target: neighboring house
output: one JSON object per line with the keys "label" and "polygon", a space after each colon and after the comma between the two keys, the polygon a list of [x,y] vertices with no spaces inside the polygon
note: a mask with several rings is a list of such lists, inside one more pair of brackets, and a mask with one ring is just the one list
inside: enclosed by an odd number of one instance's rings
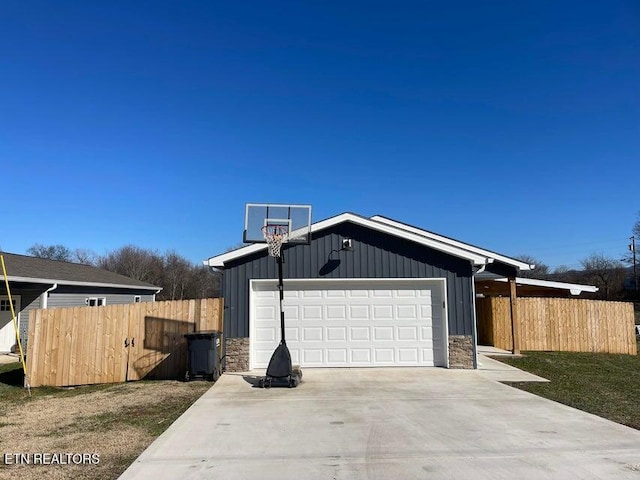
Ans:
{"label": "neighboring house", "polygon": [[[288,245],[284,250],[284,278],[287,342],[294,362],[306,367],[417,366],[437,366],[457,368],[476,368],[475,275],[482,272],[515,279],[519,270],[533,269],[527,263],[380,216],[368,218],[351,213],[345,213],[313,224],[310,245]],[[266,367],[273,351],[280,339],[278,307],[276,260],[268,256],[266,244],[254,244],[207,259],[205,265],[223,270],[224,328],[228,371]],[[351,239],[352,252],[342,249],[344,239]]]}
{"label": "neighboring house", "polygon": [[[91,266],[14,254],[2,252],[6,267],[10,290],[18,320],[20,336],[26,354],[29,310],[40,308],[83,306],[94,306],[154,301],[156,295],[161,289],[156,286],[108,271]],[[0,286],[0,352],[7,352],[15,349],[16,339],[4,278]]]}

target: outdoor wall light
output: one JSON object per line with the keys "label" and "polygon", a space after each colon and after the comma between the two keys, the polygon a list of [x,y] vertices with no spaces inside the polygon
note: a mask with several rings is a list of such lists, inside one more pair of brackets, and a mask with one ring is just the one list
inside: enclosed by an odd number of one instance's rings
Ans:
{"label": "outdoor wall light", "polygon": [[343,238],[342,240],[342,244],[341,251],[354,251],[354,249],[352,243],[352,239],[348,238]]}

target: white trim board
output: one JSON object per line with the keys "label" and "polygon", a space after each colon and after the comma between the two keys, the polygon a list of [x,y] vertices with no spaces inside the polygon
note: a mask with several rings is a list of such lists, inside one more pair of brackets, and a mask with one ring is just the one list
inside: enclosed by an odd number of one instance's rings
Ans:
{"label": "white trim board", "polygon": [[[600,289],[596,286],[588,285],[576,284],[561,282],[549,281],[517,277],[515,279],[517,285],[537,286],[541,287],[559,289],[568,290],[573,295],[579,295],[584,292],[594,293]],[[501,282],[508,282],[508,278],[496,278],[494,279],[486,279]],[[478,279],[482,281],[485,279]]]}
{"label": "white trim board", "polygon": [[[439,236],[432,238],[426,235],[424,230],[418,233],[383,222],[359,216],[352,213],[345,213],[311,224],[311,234],[345,222],[350,222],[367,228],[411,241],[427,247],[435,249],[472,262],[475,266],[483,266],[494,262],[496,255],[490,252]],[[212,257],[204,261],[204,265],[216,268],[224,268],[226,262],[233,260],[267,249],[266,244],[253,244]],[[521,269],[529,269],[529,265],[523,262],[508,258],[500,255],[500,261]],[[480,252],[474,252],[471,248],[476,248]]]}

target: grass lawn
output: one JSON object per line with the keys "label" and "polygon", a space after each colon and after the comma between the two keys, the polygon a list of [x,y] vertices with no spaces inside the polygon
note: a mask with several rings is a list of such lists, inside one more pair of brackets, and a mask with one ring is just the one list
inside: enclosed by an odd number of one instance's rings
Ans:
{"label": "grass lawn", "polygon": [[[640,356],[592,353],[552,352],[525,352],[522,358],[493,357],[496,359],[548,379],[551,383],[529,383],[521,382],[508,384],[521,389],[640,430]],[[637,348],[640,352],[640,341]]]}
{"label": "grass lawn", "polygon": [[147,381],[68,388],[41,387],[32,389],[30,397],[22,385],[22,371],[19,363],[0,365],[0,438],[2,454],[65,453],[96,453],[100,456],[98,465],[4,465],[4,458],[0,457],[0,478],[38,479],[43,478],[116,479],[150,443],[170,425],[198,398],[212,386],[210,382]]}

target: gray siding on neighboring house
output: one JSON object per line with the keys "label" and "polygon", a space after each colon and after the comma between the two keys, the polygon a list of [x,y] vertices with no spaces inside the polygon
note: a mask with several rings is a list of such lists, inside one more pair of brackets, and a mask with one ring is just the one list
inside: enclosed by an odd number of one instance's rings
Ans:
{"label": "gray siding on neighboring house", "polygon": [[[446,278],[449,320],[448,325],[450,335],[472,335],[474,318],[473,303],[472,270],[470,262],[412,242],[346,222],[315,234],[310,245],[298,245],[287,248],[284,254],[283,277],[288,278]],[[225,300],[224,329],[226,338],[249,337],[249,279],[277,278],[277,265],[275,260],[264,251],[227,263],[223,276],[223,296]],[[354,252],[340,252],[341,238],[352,238]]]}
{"label": "gray siding on neighboring house", "polygon": [[153,301],[154,296],[153,292],[146,290],[130,290],[107,288],[94,288],[78,286],[61,286],[49,294],[48,303],[48,308],[82,306],[86,306],[86,299],[91,297],[106,298],[106,305],[123,304],[134,303],[134,297],[137,295],[141,296],[141,302]]}
{"label": "gray siding on neighboring house", "polygon": [[30,311],[36,309],[40,308],[40,297],[41,293],[35,292],[27,292],[21,296],[21,307],[19,328],[19,332],[24,352],[26,355],[28,333],[29,315]]}

